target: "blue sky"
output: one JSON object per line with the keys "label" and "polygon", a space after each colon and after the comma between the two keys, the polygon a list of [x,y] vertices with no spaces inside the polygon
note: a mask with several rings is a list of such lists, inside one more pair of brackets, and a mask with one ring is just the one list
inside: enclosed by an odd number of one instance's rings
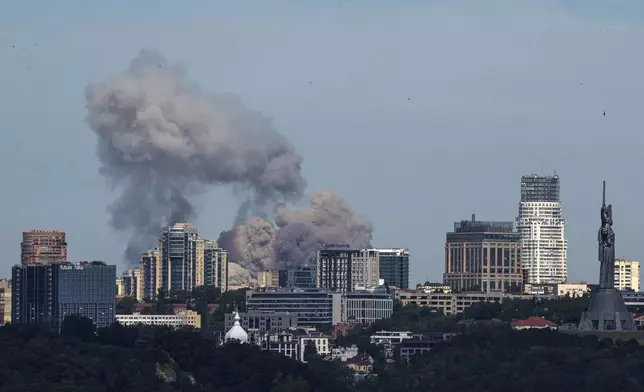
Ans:
{"label": "blue sky", "polygon": [[[18,262],[21,231],[32,228],[58,228],[67,231],[71,259],[101,259],[120,264],[125,239],[109,227],[106,207],[115,197],[98,171],[95,134],[86,126],[83,89],[125,69],[141,48],[156,47],[171,61],[184,65],[190,78],[205,91],[237,93],[247,106],[266,113],[304,156],[304,171],[311,192],[328,188],[342,194],[356,211],[375,222],[374,246],[411,248],[413,281],[441,279],[445,231],[476,210],[478,219],[511,220],[516,216],[521,174],[557,172],[560,176],[569,243],[569,278],[573,281],[598,279],[595,244],[602,179],[608,180],[608,200],[614,204],[618,256],[642,260],[641,235],[644,231],[641,168],[644,163],[641,108],[644,62],[644,2],[563,1],[400,2],[340,0],[323,2],[261,1],[227,2],[216,1],[64,2],[42,1],[6,3],[0,16],[0,112],[3,140],[0,146],[0,177],[2,181],[0,244],[5,251],[0,262],[0,276],[10,276],[10,266]],[[198,199],[200,233],[213,238],[231,225],[237,204],[230,189],[219,187]]]}

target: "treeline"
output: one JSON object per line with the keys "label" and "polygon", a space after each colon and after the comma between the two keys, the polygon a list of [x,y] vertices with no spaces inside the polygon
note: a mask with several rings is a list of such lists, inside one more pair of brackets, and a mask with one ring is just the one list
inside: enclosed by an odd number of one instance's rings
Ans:
{"label": "treeline", "polygon": [[41,391],[54,392],[180,392],[224,391],[229,392],[350,391],[350,374],[340,365],[316,359],[308,366],[281,355],[265,352],[252,345],[233,343],[221,345],[212,337],[189,330],[172,330],[168,328],[140,328],[124,327],[117,325],[94,332],[92,321],[76,316],[65,318],[60,336],[37,326],[11,325],[0,328],[0,340],[3,350],[0,360],[0,391],[23,392]]}
{"label": "treeline", "polygon": [[575,335],[546,330],[515,331],[506,326],[477,328],[459,336],[424,355],[418,356],[407,366],[398,366],[380,375],[377,380],[369,380],[358,389],[367,392],[475,391],[484,392],[501,392],[584,391],[588,392],[623,391],[644,391],[644,351],[635,340],[625,341],[600,340],[592,336],[580,337]]}

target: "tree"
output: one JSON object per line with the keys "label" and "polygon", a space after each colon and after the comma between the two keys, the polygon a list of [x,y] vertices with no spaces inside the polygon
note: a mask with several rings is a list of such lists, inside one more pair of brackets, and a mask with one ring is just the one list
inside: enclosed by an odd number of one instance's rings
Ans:
{"label": "tree", "polygon": [[308,340],[306,343],[303,354],[303,358],[304,362],[308,362],[313,359],[317,357],[317,349],[315,344],[313,340]]}
{"label": "tree", "polygon": [[83,316],[73,314],[65,317],[61,325],[61,336],[68,338],[77,338],[83,341],[88,342],[94,340],[96,337],[96,329],[92,320]]}
{"label": "tree", "polygon": [[133,312],[134,305],[138,302],[135,298],[131,297],[122,297],[116,304],[116,309],[115,307],[116,314],[132,314]]}

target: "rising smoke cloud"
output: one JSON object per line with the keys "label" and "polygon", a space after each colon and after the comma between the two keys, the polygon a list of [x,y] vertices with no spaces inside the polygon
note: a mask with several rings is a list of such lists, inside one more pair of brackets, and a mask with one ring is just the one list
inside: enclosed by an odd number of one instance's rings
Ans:
{"label": "rising smoke cloud", "polygon": [[[100,170],[114,189],[120,190],[120,196],[109,208],[111,224],[116,230],[130,232],[130,238],[124,255],[129,263],[137,263],[142,252],[155,244],[161,226],[181,221],[191,221],[195,212],[191,199],[211,185],[231,185],[250,193],[248,201],[259,210],[276,202],[299,201],[307,185],[300,172],[302,159],[287,140],[273,128],[270,120],[258,113],[247,109],[234,97],[227,95],[206,95],[188,82],[182,70],[169,64],[161,54],[154,50],[143,50],[132,62],[128,70],[101,83],[89,85],[85,91],[87,115],[86,121],[98,137],[98,155],[102,166]],[[242,247],[244,257],[258,255],[255,250]],[[246,205],[242,214],[252,210]],[[255,232],[249,229],[240,233]]]}

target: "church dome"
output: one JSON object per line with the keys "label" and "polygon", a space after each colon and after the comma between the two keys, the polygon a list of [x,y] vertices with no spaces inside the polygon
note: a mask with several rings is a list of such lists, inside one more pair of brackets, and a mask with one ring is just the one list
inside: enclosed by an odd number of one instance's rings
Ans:
{"label": "church dome", "polygon": [[248,335],[245,330],[241,327],[240,322],[240,317],[238,313],[239,312],[235,312],[234,324],[232,328],[226,333],[225,337],[225,341],[234,340],[238,340],[243,343],[248,343]]}

